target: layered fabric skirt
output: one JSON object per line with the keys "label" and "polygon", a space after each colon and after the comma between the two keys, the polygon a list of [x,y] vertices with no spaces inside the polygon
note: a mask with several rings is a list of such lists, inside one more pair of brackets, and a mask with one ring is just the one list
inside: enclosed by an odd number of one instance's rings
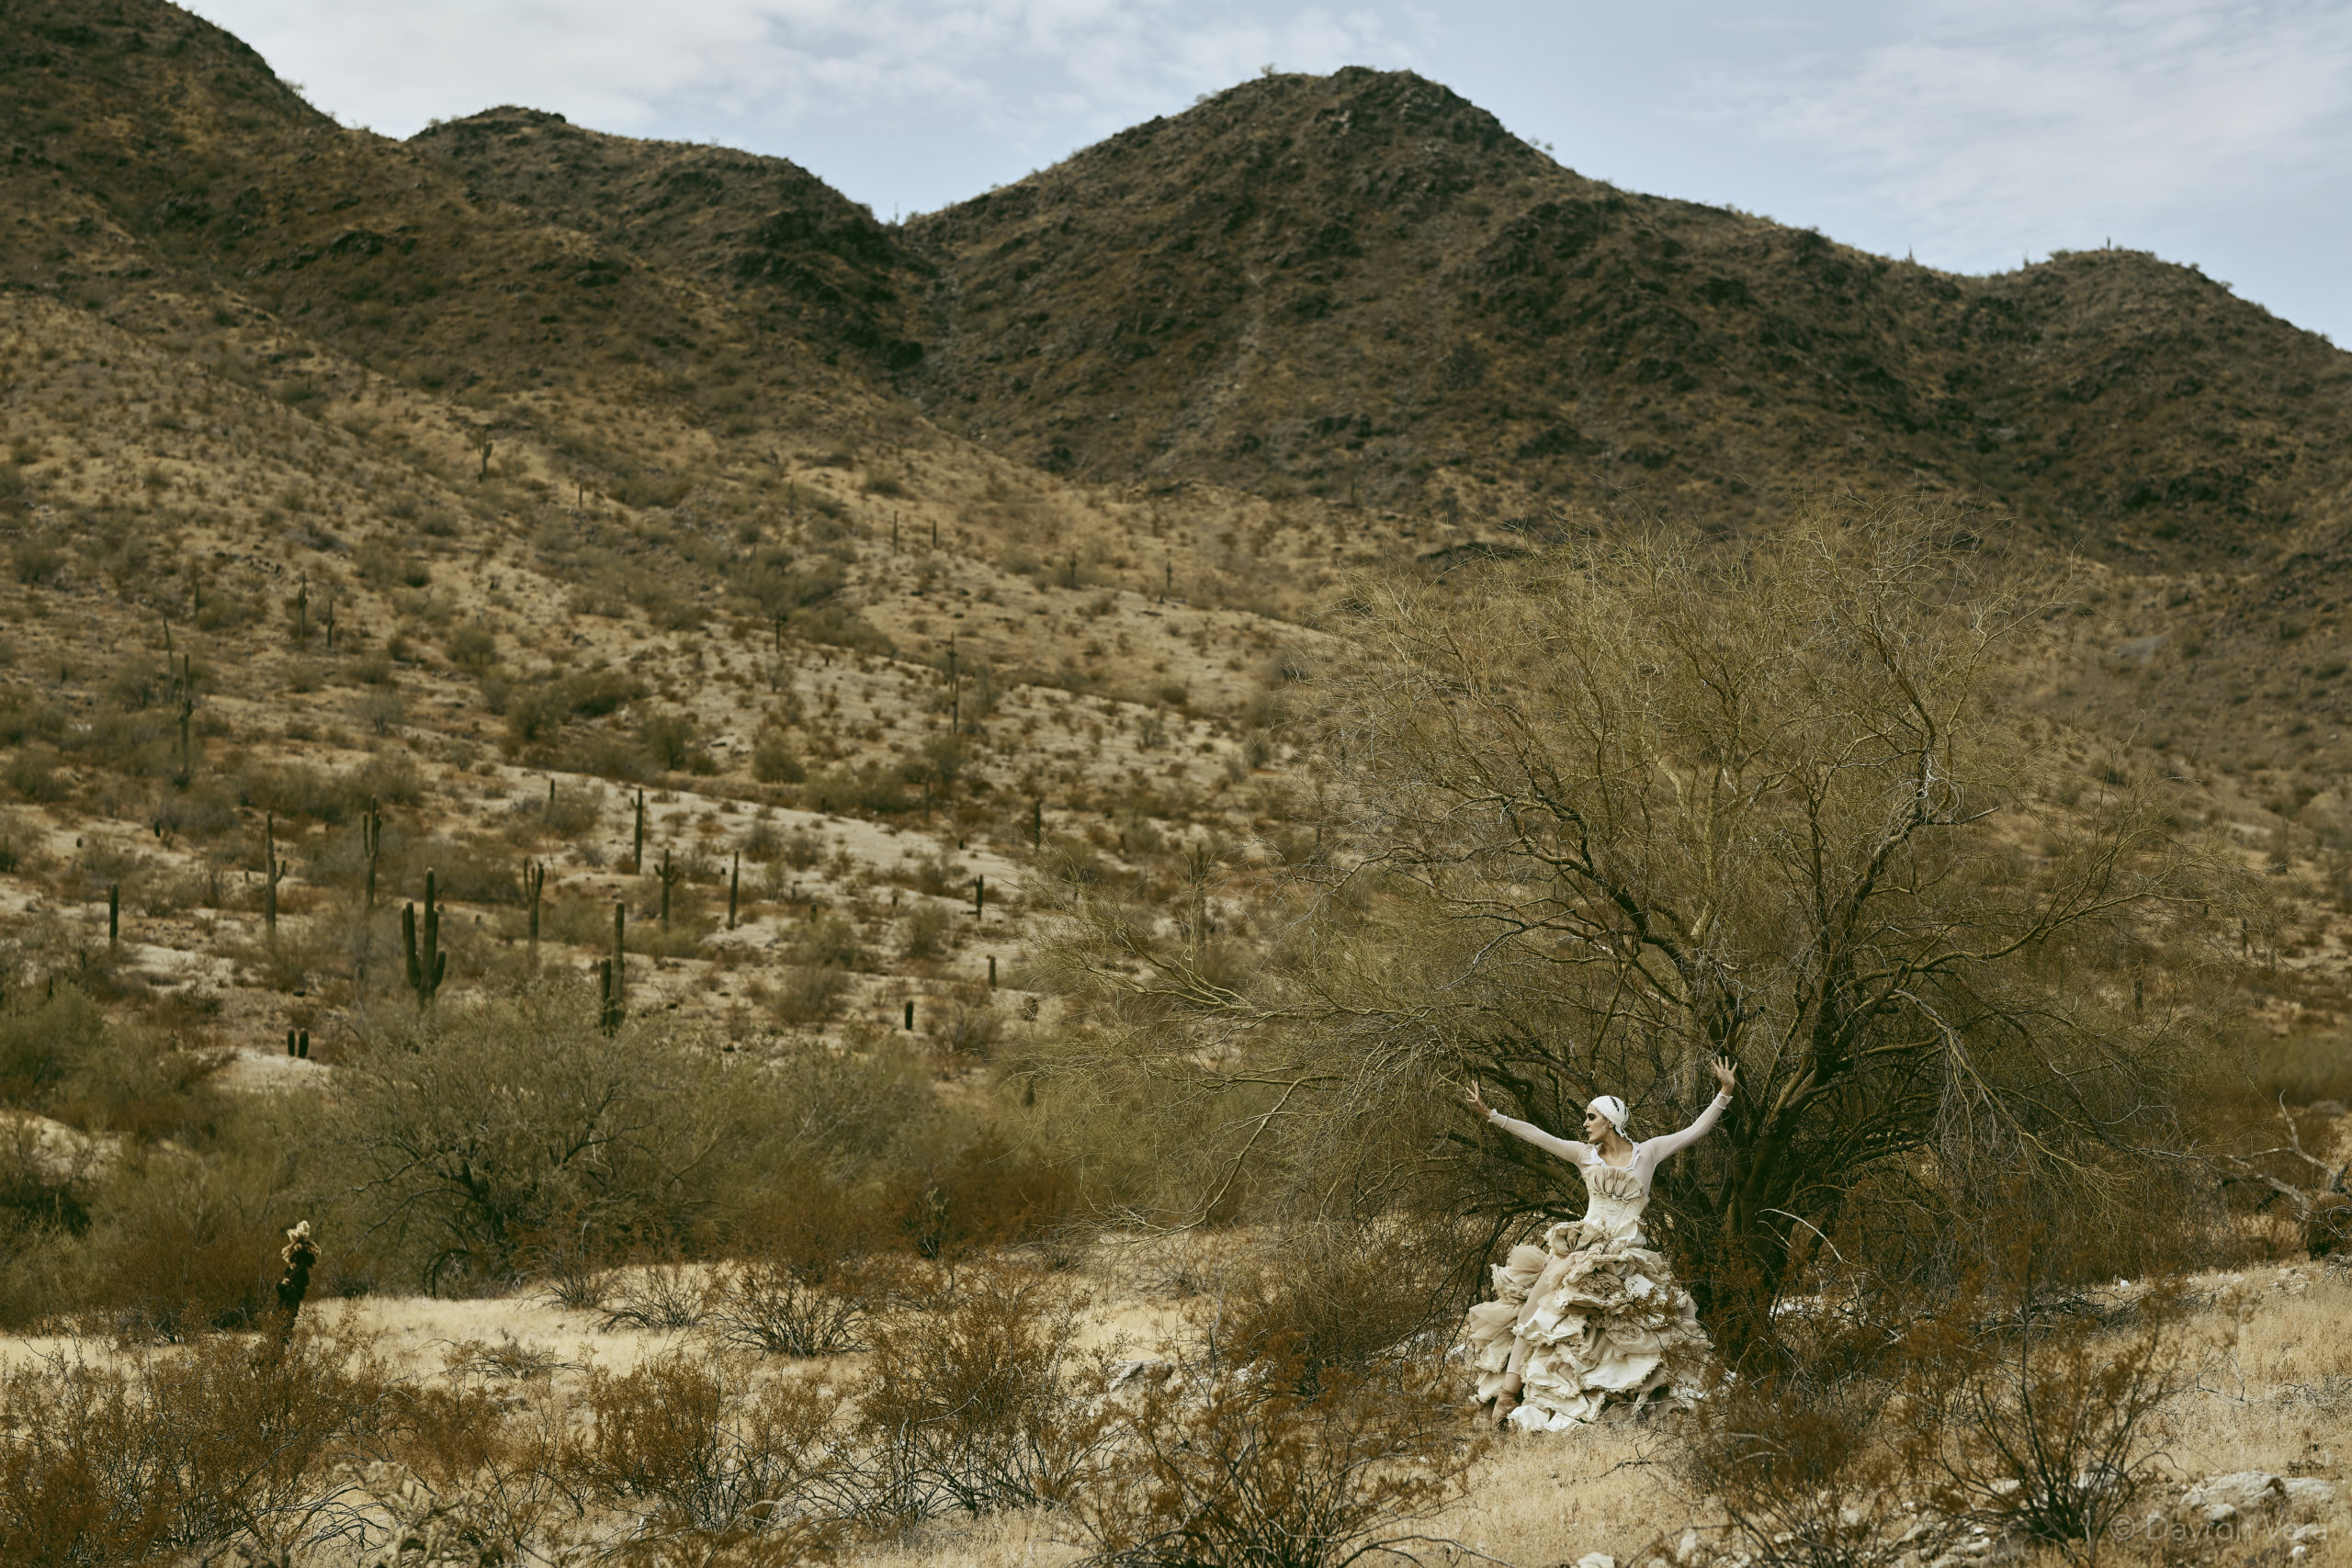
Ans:
{"label": "layered fabric skirt", "polygon": [[1481,1402],[1495,1397],[1506,1382],[1514,1349],[1521,1346],[1519,1405],[1510,1424],[1527,1431],[1554,1431],[1653,1409],[1688,1409],[1695,1403],[1710,1346],[1691,1297],[1676,1284],[1665,1258],[1645,1247],[1638,1231],[1617,1236],[1579,1222],[1552,1226],[1544,1247],[1521,1244],[1492,1269],[1498,1299],[1471,1308],[1464,1333]]}

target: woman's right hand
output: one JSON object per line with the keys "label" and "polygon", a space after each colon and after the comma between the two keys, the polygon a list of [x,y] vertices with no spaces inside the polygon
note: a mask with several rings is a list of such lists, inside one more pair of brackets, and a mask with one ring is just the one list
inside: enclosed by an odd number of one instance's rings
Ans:
{"label": "woman's right hand", "polygon": [[1491,1109],[1483,1099],[1482,1093],[1477,1082],[1474,1079],[1466,1098],[1469,1105],[1481,1121],[1490,1120],[1492,1112]]}

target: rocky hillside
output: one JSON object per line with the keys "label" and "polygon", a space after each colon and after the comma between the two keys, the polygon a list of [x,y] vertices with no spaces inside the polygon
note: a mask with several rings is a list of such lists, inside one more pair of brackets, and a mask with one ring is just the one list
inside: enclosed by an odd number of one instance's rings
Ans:
{"label": "rocky hillside", "polygon": [[[2025,689],[2056,718],[2204,784],[2263,842],[2284,823],[2352,852],[2342,611],[2352,505],[2352,359],[2186,270],[2128,253],[2079,254],[1992,279],[1951,277],[1737,213],[1616,191],[1562,168],[1458,96],[1406,73],[1261,78],[937,215],[890,226],[784,159],[602,135],[526,108],[494,108],[397,143],[318,115],[236,39],[160,0],[26,0],[0,14],[0,385],[9,744],[30,748],[17,798],[151,825],[183,758],[83,741],[152,728],[165,652],[207,660],[220,752],[265,769],[310,747],[342,769],[398,750],[429,759],[425,787],[480,766],[655,783],[681,770],[729,799],[894,818],[933,795],[961,839],[1035,840],[1037,801],[1091,814],[1092,849],[1119,856],[1210,826],[1239,841],[1279,826],[1281,678],[1352,567],[1419,558],[1436,570],[1628,510],[1722,533],[1829,495],[1928,495],[2030,563],[2092,556]],[[251,852],[270,791],[242,786],[210,855]],[[560,685],[599,664],[626,673],[594,691]],[[341,616],[331,645],[302,604]]]}
{"label": "rocky hillside", "polygon": [[933,264],[928,354],[911,385],[940,421],[1064,472],[1165,482],[1203,476],[1255,489],[1511,515],[1589,514],[1628,497],[1675,518],[1719,526],[1843,487],[1940,493],[2011,513],[2051,540],[2136,569],[2238,560],[2256,538],[2301,525],[2352,523],[2352,357],[2243,301],[2198,272],[2132,253],[2081,253],[1990,278],[1951,276],[1735,211],[1619,191],[1560,166],[1451,91],[1410,74],[1347,71],[1252,80],[1185,114],[1136,126],[1039,175],[909,224],[909,243]]}

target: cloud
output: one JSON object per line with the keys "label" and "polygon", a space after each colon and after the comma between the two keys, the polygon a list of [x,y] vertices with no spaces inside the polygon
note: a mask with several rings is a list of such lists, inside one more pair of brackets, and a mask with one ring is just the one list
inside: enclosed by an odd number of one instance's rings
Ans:
{"label": "cloud", "polygon": [[603,128],[625,131],[682,120],[759,118],[779,129],[839,124],[841,115],[964,115],[968,129],[1018,132],[1046,114],[1114,117],[1226,85],[1272,61],[1297,70],[1401,55],[1395,28],[1378,11],[1306,9],[1285,15],[1242,4],[1187,4],[1178,0],[708,0],[689,7],[653,6],[631,0],[197,0],[199,12],[259,47],[282,73],[309,85],[324,108],[393,134],[409,134],[431,118],[509,101],[559,108]]}
{"label": "cloud", "polygon": [[2006,264],[2024,248],[2172,228],[2186,210],[2235,202],[2256,188],[2275,203],[2343,182],[2342,149],[2352,144],[2352,14],[2335,0],[2006,0],[1935,1],[1908,16],[1898,37],[1842,54],[1793,55],[1778,62],[1770,76],[1734,79],[1715,72],[1701,89],[1718,115],[1745,124],[1849,184],[1845,201],[1900,213],[1919,244],[1970,267]]}

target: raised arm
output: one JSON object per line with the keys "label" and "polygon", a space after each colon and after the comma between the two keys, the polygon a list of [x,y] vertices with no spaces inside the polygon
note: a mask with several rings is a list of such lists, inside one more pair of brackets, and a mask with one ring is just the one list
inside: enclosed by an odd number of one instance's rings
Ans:
{"label": "raised arm", "polygon": [[1702,1137],[1717,1124],[1724,1110],[1731,1102],[1736,1083],[1736,1071],[1727,1061],[1718,1057],[1711,1065],[1711,1070],[1719,1084],[1719,1092],[1693,1122],[1679,1132],[1661,1135],[1645,1141],[1641,1148],[1650,1156],[1653,1166]]}
{"label": "raised arm", "polygon": [[1474,1081],[1466,1096],[1467,1102],[1479,1118],[1534,1145],[1579,1166],[1593,1153],[1589,1145],[1558,1137],[1524,1122],[1505,1115],[1486,1104],[1480,1089]]}
{"label": "raised arm", "polygon": [[1531,1123],[1512,1118],[1490,1109],[1486,1115],[1489,1122],[1521,1139],[1580,1167],[1594,1154],[1590,1145],[1582,1142],[1564,1139],[1545,1132]]}

